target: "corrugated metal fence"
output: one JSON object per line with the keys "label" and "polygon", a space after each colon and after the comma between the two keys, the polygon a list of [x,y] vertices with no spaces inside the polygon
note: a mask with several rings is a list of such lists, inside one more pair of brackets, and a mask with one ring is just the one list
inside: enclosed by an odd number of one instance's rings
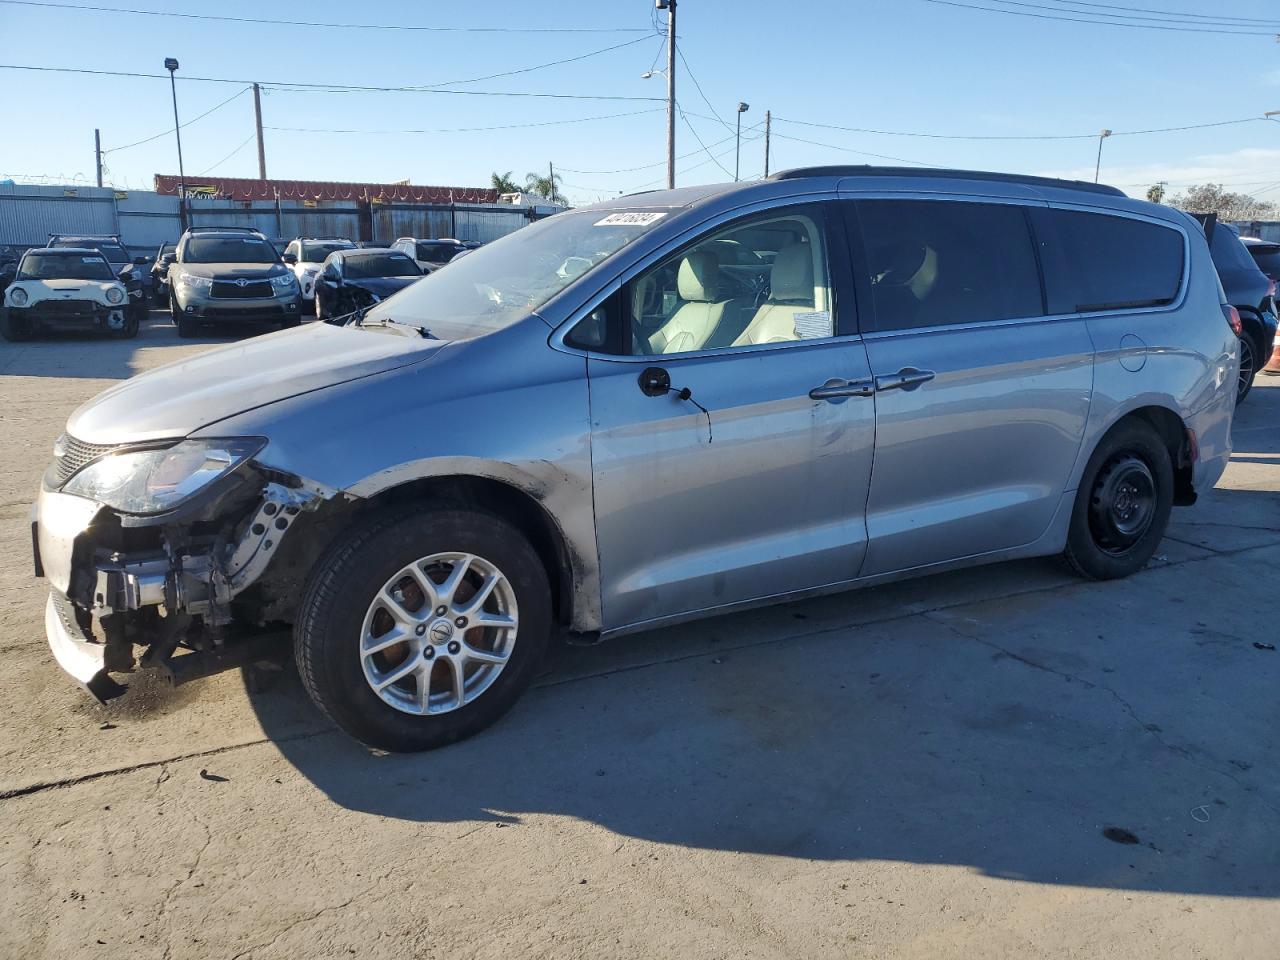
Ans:
{"label": "corrugated metal fence", "polygon": [[[252,226],[272,237],[316,236],[388,241],[404,236],[423,238],[450,237],[487,243],[551,212],[544,208],[481,204],[374,203],[363,201],[272,202],[192,198],[187,201],[192,225]],[[151,254],[163,242],[176,240],[181,232],[177,197],[142,191],[115,191],[107,187],[15,185],[0,186],[0,244],[23,247],[43,244],[51,233],[117,234],[134,253]]]}

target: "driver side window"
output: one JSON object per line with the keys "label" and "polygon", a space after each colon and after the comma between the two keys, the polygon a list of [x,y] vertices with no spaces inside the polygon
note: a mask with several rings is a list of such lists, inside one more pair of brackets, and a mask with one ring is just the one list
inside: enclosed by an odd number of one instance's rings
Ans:
{"label": "driver side window", "polygon": [[820,208],[805,206],[755,215],[720,228],[633,279],[624,291],[623,306],[627,308],[629,335],[624,337],[623,351],[635,355],[669,355],[717,349],[833,337],[835,322]]}

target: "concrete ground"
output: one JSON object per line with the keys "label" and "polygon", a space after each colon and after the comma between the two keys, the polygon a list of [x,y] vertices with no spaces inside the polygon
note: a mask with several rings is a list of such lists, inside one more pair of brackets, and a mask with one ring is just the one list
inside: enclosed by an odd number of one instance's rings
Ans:
{"label": "concrete ground", "polygon": [[1122,583],[1080,583],[1051,560],[1008,564],[707,621],[589,649],[560,649],[536,689],[499,725],[471,741],[424,756],[371,755],[322,722],[292,675],[257,693],[231,673],[172,691],[145,677],[110,707],[97,707],[53,665],[42,635],[43,586],[31,576],[27,507],[66,414],[115,380],[204,348],[157,318],[135,342],[73,340],[0,347],[0,690],[0,955],[7,957],[251,958],[774,957],[1260,958],[1276,955],[1280,936],[1280,656],[1275,603],[1280,557],[1280,382],[1263,380],[1237,417],[1234,461],[1218,488],[1193,509],[1180,509],[1151,568]]}

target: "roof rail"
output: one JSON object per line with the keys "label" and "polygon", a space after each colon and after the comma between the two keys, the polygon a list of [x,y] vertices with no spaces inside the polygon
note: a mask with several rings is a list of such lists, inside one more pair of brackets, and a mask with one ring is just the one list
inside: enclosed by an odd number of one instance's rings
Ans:
{"label": "roof rail", "polygon": [[64,240],[109,240],[117,243],[121,243],[120,234],[71,233],[65,233],[59,234],[51,233],[47,235],[51,242],[58,242]]}
{"label": "roof rail", "polygon": [[218,226],[202,225],[200,226],[191,226],[187,228],[187,233],[214,232],[242,232],[266,236],[259,228],[239,226]]}
{"label": "roof rail", "polygon": [[941,168],[913,167],[891,167],[864,165],[831,165],[789,169],[771,175],[768,180],[790,180],[811,177],[920,177],[999,182],[1068,189],[1112,196],[1127,196],[1124,192],[1110,185],[1029,175]]}

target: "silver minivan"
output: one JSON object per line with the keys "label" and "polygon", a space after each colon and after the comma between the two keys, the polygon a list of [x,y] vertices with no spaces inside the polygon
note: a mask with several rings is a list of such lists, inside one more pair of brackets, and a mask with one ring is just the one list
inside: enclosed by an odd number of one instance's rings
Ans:
{"label": "silver minivan", "polygon": [[150,665],[180,682],[293,652],[309,695],[341,728],[386,750],[423,750],[470,735],[501,716],[528,685],[552,635],[588,642],[754,605],[1012,558],[1060,554],[1085,578],[1123,577],[1144,566],[1162,537],[1173,505],[1189,505],[1218,479],[1229,457],[1240,321],[1226,304],[1201,231],[1185,214],[1091,184],[972,172],[836,167],[786,171],[767,180],[638,194],[556,215],[501,239],[360,313],[212,350],[121,383],[73,413],[35,506],[36,571],[50,582],[46,629],[57,662],[102,700],[122,693],[121,674]]}

